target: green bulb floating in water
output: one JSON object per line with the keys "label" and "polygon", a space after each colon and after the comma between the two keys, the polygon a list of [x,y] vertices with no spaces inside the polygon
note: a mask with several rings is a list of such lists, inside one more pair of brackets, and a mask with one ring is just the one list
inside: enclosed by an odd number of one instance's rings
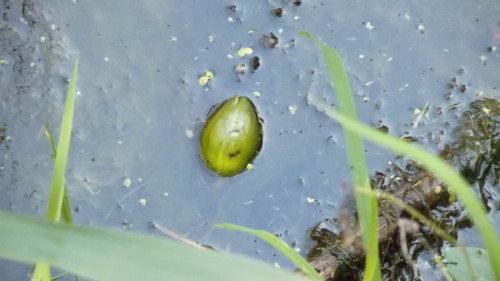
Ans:
{"label": "green bulb floating in water", "polygon": [[241,172],[250,164],[260,151],[263,137],[261,121],[255,106],[249,98],[241,96],[233,96],[210,110],[206,123],[201,133],[200,139],[201,157],[206,166],[214,172],[223,177],[231,177]]}

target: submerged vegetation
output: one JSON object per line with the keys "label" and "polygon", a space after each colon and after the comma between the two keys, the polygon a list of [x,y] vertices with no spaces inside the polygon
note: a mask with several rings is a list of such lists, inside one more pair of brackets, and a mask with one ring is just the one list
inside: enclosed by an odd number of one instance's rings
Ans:
{"label": "submerged vegetation", "polygon": [[[64,185],[64,172],[70,144],[77,62],[70,82],[58,146],[54,149],[55,163],[46,221],[0,211],[0,257],[37,264],[32,280],[51,280],[49,264],[98,280],[155,280],[160,276],[164,279],[187,280],[285,280],[305,280],[301,276],[246,258],[197,249],[174,241],[109,229],[70,225],[71,217],[63,210],[70,210]],[[313,96],[308,96],[308,102],[341,124],[345,129],[349,162],[352,169],[359,228],[354,237],[358,240],[347,246],[353,246],[364,269],[361,273],[364,280],[380,280],[382,276],[378,249],[379,243],[388,238],[388,233],[379,233],[378,227],[385,222],[386,229],[398,227],[392,219],[398,219],[404,211],[426,222],[418,213],[412,213],[410,206],[421,211],[433,204],[423,204],[418,194],[424,194],[425,202],[435,202],[442,200],[443,190],[436,192],[436,186],[446,186],[463,204],[482,236],[494,277],[500,280],[500,257],[498,236],[486,215],[485,203],[478,200],[468,184],[453,168],[438,157],[430,154],[417,146],[387,135],[358,122],[348,79],[339,56],[335,50],[325,45],[306,33],[301,33],[311,39],[320,47],[329,70],[340,107],[338,112]],[[378,195],[373,189],[368,175],[361,136],[382,146],[406,156],[419,163],[412,187],[418,182],[418,188],[412,188],[416,193],[406,193],[406,187],[394,187],[391,196]],[[484,122],[477,126],[471,125],[476,135],[484,136],[485,145],[480,148],[471,173],[477,177],[480,187],[485,174],[492,173],[494,181],[498,182],[498,121],[488,122],[498,108],[479,104],[480,111],[472,111],[470,120],[478,120],[477,115],[485,113]],[[268,232],[227,224],[217,226],[229,229],[243,231],[257,235],[278,249],[289,258],[313,280],[332,277],[335,271],[322,272],[327,274],[320,277],[310,264],[287,245]],[[337,242],[337,237],[328,237],[317,234],[318,240],[326,250]],[[329,252],[333,255],[324,260],[331,270],[331,258],[338,259],[338,253]],[[407,205],[387,205],[387,200],[393,202],[402,201]],[[456,147],[465,147],[467,143],[459,143]],[[383,211],[378,211],[379,203],[377,199],[381,200],[380,205]],[[62,215],[65,224],[58,223]],[[52,134],[48,131],[49,141]]]}

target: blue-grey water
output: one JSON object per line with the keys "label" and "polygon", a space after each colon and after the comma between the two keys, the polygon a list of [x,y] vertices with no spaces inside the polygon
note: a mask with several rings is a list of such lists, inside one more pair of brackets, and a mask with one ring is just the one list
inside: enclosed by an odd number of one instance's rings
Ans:
{"label": "blue-grey water", "polygon": [[[51,151],[43,133],[44,121],[49,120],[57,136],[68,78],[76,55],[80,60],[74,127],[66,179],[76,224],[124,228],[133,231],[164,235],[150,226],[155,223],[219,250],[244,254],[289,268],[294,267],[267,244],[245,234],[214,229],[209,224],[229,222],[276,233],[304,255],[310,245],[306,231],[322,219],[334,217],[350,193],[351,183],[341,127],[306,103],[306,95],[315,95],[335,104],[330,77],[318,48],[296,31],[307,31],[338,50],[348,72],[360,119],[374,126],[386,125],[392,135],[410,134],[431,151],[438,152],[438,145],[453,140],[453,129],[467,104],[480,97],[500,98],[498,71],[500,64],[500,4],[495,0],[473,1],[327,1],[269,1],[35,1],[5,1],[0,7],[0,114],[0,149],[0,209],[40,217],[45,215],[52,168]],[[231,178],[219,178],[205,168],[199,158],[198,135],[208,111],[215,104],[235,94],[252,97],[264,122],[264,144],[252,170]],[[366,152],[370,173],[385,170],[396,155],[366,142]],[[0,260],[0,271],[5,280],[25,280],[31,266]],[[453,76],[466,86],[466,92],[449,94],[448,83]],[[263,43],[263,36],[271,33],[278,37],[277,47],[268,49]],[[199,78],[207,70],[216,74],[205,86],[200,85]],[[233,68],[242,62],[250,68],[245,74],[237,74]],[[256,55],[260,60],[260,67],[251,72],[249,60]],[[430,108],[417,125],[415,109]],[[236,53],[243,47],[252,47],[253,54],[241,57]],[[457,108],[439,115],[438,110],[458,103]],[[271,12],[283,6],[283,15],[279,18]],[[492,215],[499,229],[498,216]],[[130,187],[123,186],[130,179]]]}

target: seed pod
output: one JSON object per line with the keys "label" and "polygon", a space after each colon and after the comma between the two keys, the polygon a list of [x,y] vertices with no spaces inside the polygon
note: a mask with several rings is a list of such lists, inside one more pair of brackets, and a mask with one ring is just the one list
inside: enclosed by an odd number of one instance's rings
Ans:
{"label": "seed pod", "polygon": [[243,171],[248,164],[251,163],[260,150],[262,145],[262,126],[256,109],[250,98],[239,96],[235,96],[224,101],[209,112],[207,120],[200,137],[201,157],[206,166],[211,170],[223,177],[231,177]]}

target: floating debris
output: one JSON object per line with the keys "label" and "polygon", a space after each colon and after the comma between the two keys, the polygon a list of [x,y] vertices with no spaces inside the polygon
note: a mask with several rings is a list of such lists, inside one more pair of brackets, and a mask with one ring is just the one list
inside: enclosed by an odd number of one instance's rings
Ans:
{"label": "floating debris", "polygon": [[[379,226],[378,231],[380,247],[389,247],[393,241],[393,237],[401,227],[403,223],[419,230],[417,222],[400,217],[404,214],[404,208],[394,202],[397,201],[389,198],[394,198],[420,211],[426,210],[435,205],[448,194],[440,181],[417,166],[413,166],[407,171],[401,171],[397,168],[394,177],[379,172],[372,182],[381,190],[386,190],[380,196],[380,206],[378,220]],[[311,229],[309,237],[317,243],[307,254],[308,261],[319,273],[326,280],[335,280],[329,277],[334,276],[340,280],[351,280],[352,274],[362,262],[365,254],[355,216],[350,214],[344,214],[335,219],[323,220]],[[394,196],[388,196],[387,190],[391,192]],[[395,258],[400,259],[401,255],[397,254]],[[405,228],[408,234],[410,229]]]}
{"label": "floating debris", "polygon": [[129,229],[133,227],[133,224],[129,223],[128,221],[124,220],[123,222],[122,220],[121,226],[122,224],[122,228],[127,229]]}
{"label": "floating debris", "polygon": [[423,24],[421,23],[420,23],[417,28],[420,33],[423,34],[425,30],[425,28]]}
{"label": "floating debris", "polygon": [[278,39],[276,35],[275,34],[271,32],[271,33],[263,35],[262,41],[265,47],[270,48],[274,48],[276,47],[278,43]]}
{"label": "floating debris", "polygon": [[480,61],[483,62],[484,65],[486,65],[486,60],[487,62],[488,57],[484,55],[481,55],[480,57]]}
{"label": "floating debris", "polygon": [[184,130],[186,136],[191,139],[192,138],[194,137],[194,132],[191,130],[186,128],[185,131]]}
{"label": "floating debris", "polygon": [[373,24],[369,21],[365,22],[363,22],[363,25],[369,30],[373,30],[374,28]]}
{"label": "floating debris", "polygon": [[127,178],[124,179],[122,184],[125,188],[129,188],[130,187],[132,183],[131,179],[127,177]]}
{"label": "floating debris", "polygon": [[467,85],[463,84],[461,85],[460,85],[458,89],[459,89],[460,92],[464,93],[466,90],[466,86]]}
{"label": "floating debris", "polygon": [[254,57],[250,60],[250,64],[251,66],[253,71],[257,70],[260,66],[261,65],[260,62],[260,58],[256,56]]}
{"label": "floating debris", "polygon": [[414,110],[414,114],[418,115],[413,123],[413,128],[417,128],[420,122],[424,115],[428,112],[429,108],[429,105],[427,104],[421,109],[417,108]]}
{"label": "floating debris", "polygon": [[234,69],[235,69],[235,71],[239,74],[245,74],[247,70],[247,68],[246,64],[237,64]]}
{"label": "floating debris", "polygon": [[275,9],[272,12],[275,16],[279,18],[282,17],[283,13],[283,8],[281,7],[279,7]]}

